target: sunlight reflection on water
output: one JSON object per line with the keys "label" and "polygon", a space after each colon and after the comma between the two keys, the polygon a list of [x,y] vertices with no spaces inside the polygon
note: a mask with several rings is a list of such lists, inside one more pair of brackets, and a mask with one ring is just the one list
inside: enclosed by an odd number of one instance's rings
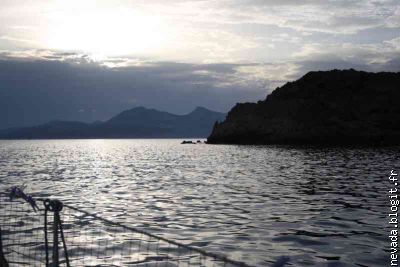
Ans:
{"label": "sunlight reflection on water", "polygon": [[389,185],[386,177],[391,168],[400,167],[399,148],[303,148],[272,146],[180,145],[180,140],[43,140],[39,141],[0,141],[0,179],[2,187],[27,183],[30,192],[41,197],[52,196],[89,211],[94,211],[109,219],[144,228],[151,232],[209,250],[226,254],[233,258],[255,265],[263,266],[282,255],[290,256],[294,266],[352,266],[385,266],[389,257],[386,218],[388,209],[387,192]]}

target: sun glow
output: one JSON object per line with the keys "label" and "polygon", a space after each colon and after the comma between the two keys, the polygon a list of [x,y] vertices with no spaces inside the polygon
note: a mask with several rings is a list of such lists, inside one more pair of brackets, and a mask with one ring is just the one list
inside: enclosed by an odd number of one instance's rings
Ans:
{"label": "sun glow", "polygon": [[161,49],[166,40],[166,35],[167,31],[161,20],[158,17],[147,14],[141,13],[132,9],[89,9],[64,11],[53,17],[54,24],[48,26],[47,39],[47,43],[50,48],[64,50],[80,50],[95,55],[105,56],[135,54],[136,55],[143,55],[147,53],[153,53]]}

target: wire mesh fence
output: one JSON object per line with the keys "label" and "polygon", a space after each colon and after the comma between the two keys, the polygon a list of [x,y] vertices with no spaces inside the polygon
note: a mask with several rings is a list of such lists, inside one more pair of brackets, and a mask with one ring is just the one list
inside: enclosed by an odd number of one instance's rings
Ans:
{"label": "wire mesh fence", "polygon": [[11,201],[8,195],[4,194],[0,194],[0,229],[2,248],[5,258],[10,266],[44,266],[45,262],[44,233],[43,229],[44,225],[44,218],[42,210],[35,212],[30,205],[26,203],[21,199],[15,199]]}
{"label": "wire mesh fence", "polygon": [[211,256],[202,254],[188,247],[175,244],[145,233],[102,219],[100,219],[96,216],[73,208],[67,207],[63,215],[65,228],[65,233],[71,260],[71,265],[76,266],[231,266],[226,262]]}
{"label": "wire mesh fence", "polygon": [[[215,267],[220,266],[248,266],[247,264],[235,261],[222,256],[160,237],[139,229],[116,223],[75,207],[65,204],[60,212],[60,224],[57,224],[57,213],[50,209],[46,209],[46,200],[37,199],[38,210],[34,211],[32,203],[22,198],[10,200],[9,194],[0,193],[0,246],[0,251],[10,266],[147,266],[151,267],[174,266],[184,267],[193,266]],[[65,248],[62,241],[65,236]]]}

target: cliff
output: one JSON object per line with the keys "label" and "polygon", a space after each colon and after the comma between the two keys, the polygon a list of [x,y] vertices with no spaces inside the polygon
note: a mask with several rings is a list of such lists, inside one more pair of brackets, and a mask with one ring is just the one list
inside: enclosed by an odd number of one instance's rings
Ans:
{"label": "cliff", "polygon": [[352,70],[334,70],[328,71],[311,72],[294,82],[290,82],[274,90],[263,102],[238,104],[228,113],[225,122],[215,124],[212,132],[208,139],[208,143],[221,144],[307,144],[330,145],[381,145],[400,144],[400,73],[371,73]]}

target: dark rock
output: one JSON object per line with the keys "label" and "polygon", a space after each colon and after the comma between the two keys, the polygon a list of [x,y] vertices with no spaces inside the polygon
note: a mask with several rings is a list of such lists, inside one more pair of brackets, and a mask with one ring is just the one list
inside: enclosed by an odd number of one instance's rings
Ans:
{"label": "dark rock", "polygon": [[208,138],[207,143],[250,144],[307,144],[330,145],[375,145],[400,144],[400,73],[370,73],[352,70],[334,70],[328,71],[310,72],[297,81],[288,83],[272,92],[265,100],[257,103],[250,103],[238,104],[229,112],[225,121],[221,123],[215,123],[212,133]]}
{"label": "dark rock", "polygon": [[180,143],[182,144],[197,144],[195,142],[191,141],[189,141],[185,140]]}

